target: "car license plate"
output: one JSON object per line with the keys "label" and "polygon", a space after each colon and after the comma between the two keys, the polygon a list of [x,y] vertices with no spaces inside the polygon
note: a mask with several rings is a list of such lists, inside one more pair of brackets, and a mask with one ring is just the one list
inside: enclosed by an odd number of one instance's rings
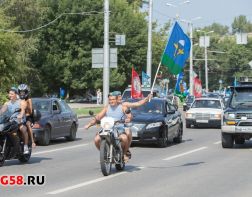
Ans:
{"label": "car license plate", "polygon": [[137,131],[132,131],[132,137],[138,137],[138,135]]}
{"label": "car license plate", "polygon": [[208,123],[208,120],[196,120],[197,123]]}
{"label": "car license plate", "polygon": [[248,127],[242,127],[239,129],[243,132],[252,132],[252,128]]}

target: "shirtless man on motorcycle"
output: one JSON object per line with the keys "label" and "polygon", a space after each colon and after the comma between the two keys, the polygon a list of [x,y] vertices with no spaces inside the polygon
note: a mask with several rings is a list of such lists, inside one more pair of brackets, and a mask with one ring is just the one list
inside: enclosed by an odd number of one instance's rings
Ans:
{"label": "shirtless man on motorcycle", "polygon": [[[126,122],[124,123],[129,123],[131,121],[132,117],[131,113],[128,113],[126,114],[127,107],[122,105],[117,102],[117,97],[115,94],[111,93],[110,93],[108,97],[109,99],[109,104],[103,108],[101,112],[96,115],[86,126],[85,124],[85,129],[87,129],[92,126],[94,125],[104,117],[106,117],[105,116],[114,118],[115,121],[119,121],[124,117],[125,117],[124,121]],[[124,132],[120,133],[119,138],[120,139],[124,155],[124,159],[126,163],[127,162],[129,158],[127,155],[127,152],[129,148],[128,138],[126,134],[126,133],[129,128],[124,128]],[[98,150],[100,149],[100,145],[101,139],[98,133],[97,133],[95,137],[94,142]]]}

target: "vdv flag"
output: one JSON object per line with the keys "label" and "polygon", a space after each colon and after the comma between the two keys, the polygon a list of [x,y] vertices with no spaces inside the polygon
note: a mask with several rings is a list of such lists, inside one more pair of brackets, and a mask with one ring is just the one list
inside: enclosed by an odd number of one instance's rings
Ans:
{"label": "vdv flag", "polygon": [[178,74],[180,75],[177,76],[177,80],[175,88],[175,92],[176,94],[180,94],[183,93],[183,90],[181,90],[181,85],[180,85],[184,75],[182,72]]}
{"label": "vdv flag", "polygon": [[142,85],[145,87],[150,86],[150,79],[149,81],[150,77],[151,76],[148,76],[143,70],[142,72]]}
{"label": "vdv flag", "polygon": [[179,74],[182,70],[184,66],[186,60],[188,59],[190,52],[191,43],[189,38],[183,31],[178,22],[175,22],[164,52],[161,60],[161,64],[167,67],[172,74]]}
{"label": "vdv flag", "polygon": [[177,77],[177,80],[175,88],[175,95],[179,97],[179,98],[183,103],[184,97],[185,99],[188,94],[188,91],[186,89],[186,85],[184,81],[183,83],[183,79],[184,75],[182,71]]}

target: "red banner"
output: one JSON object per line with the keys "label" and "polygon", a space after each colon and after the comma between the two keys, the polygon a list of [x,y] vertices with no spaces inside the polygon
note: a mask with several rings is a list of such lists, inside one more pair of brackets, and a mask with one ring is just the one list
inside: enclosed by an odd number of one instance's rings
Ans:
{"label": "red banner", "polygon": [[195,97],[197,98],[202,96],[202,87],[201,80],[197,77],[195,77],[194,80],[194,85],[193,92]]}
{"label": "red banner", "polygon": [[143,97],[141,89],[141,84],[140,79],[138,74],[134,69],[132,66],[132,73],[131,88],[131,98],[139,98]]}

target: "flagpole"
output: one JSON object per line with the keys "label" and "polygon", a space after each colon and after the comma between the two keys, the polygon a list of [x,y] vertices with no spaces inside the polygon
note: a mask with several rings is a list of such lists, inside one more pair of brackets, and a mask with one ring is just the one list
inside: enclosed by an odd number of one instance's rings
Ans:
{"label": "flagpole", "polygon": [[160,62],[157,69],[154,79],[151,90],[151,94],[153,94],[153,91],[156,80],[157,76],[158,73],[161,65],[161,60]]}

